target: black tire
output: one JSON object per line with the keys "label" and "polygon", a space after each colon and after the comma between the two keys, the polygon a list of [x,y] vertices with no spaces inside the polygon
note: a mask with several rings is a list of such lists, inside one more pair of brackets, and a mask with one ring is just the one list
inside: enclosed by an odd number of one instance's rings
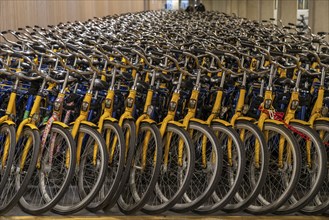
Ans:
{"label": "black tire", "polygon": [[[135,153],[136,133],[136,126],[134,121],[132,120],[125,120],[123,123],[122,128],[125,140],[125,148],[126,146],[125,153],[125,158],[123,171],[120,182],[119,186],[117,188],[115,193],[113,197],[108,199],[107,203],[104,209],[104,211],[108,212],[117,202],[118,198],[119,198],[124,187],[127,182],[129,177],[130,171]],[[129,131],[130,135],[128,140],[126,140],[126,136],[128,131]]]}
{"label": "black tire", "polygon": [[[294,189],[299,179],[301,168],[301,154],[296,140],[292,133],[284,125],[266,122],[263,130],[269,151],[269,171],[264,185],[258,197],[245,211],[257,215],[273,212],[283,205],[290,197],[294,191]],[[280,137],[282,141],[283,139],[285,144],[283,155],[283,166],[280,168],[278,161],[278,152]],[[291,149],[291,162],[290,165],[287,156],[287,149]]]}
{"label": "black tire", "polygon": [[[269,158],[269,154],[264,136],[258,126],[248,121],[239,121],[235,124],[235,128],[239,134],[240,138],[243,143],[245,148],[246,162],[245,171],[243,179],[237,192],[232,200],[222,210],[229,213],[242,211],[250,205],[257,197],[260,191],[265,183],[266,177],[268,170]],[[255,150],[256,142],[260,143],[259,144],[259,162],[256,166],[255,161]]]}
{"label": "black tire", "polygon": [[[132,214],[141,209],[148,200],[154,188],[159,175],[161,164],[162,153],[163,145],[161,135],[159,130],[156,124],[142,123],[138,130],[135,154],[132,166],[130,170],[130,176],[121,195],[118,200],[117,204],[121,212],[125,214]],[[143,170],[143,144],[149,134],[149,138],[147,145],[145,167]]]}
{"label": "black tire", "polygon": [[[177,201],[181,199],[187,188],[191,180],[193,174],[194,168],[195,154],[192,141],[187,131],[183,129],[183,128],[173,124],[168,124],[165,132],[163,138],[163,143],[165,146],[167,142],[167,138],[170,138],[170,143],[168,157],[168,163],[165,167],[165,165],[161,159],[162,164],[159,177],[156,184],[155,188],[149,200],[141,210],[145,213],[150,214],[158,214],[163,212],[169,209],[175,205]],[[178,162],[177,152],[179,143],[181,140],[183,144],[183,165],[179,165]],[[165,154],[165,150],[163,153],[163,159]],[[175,184],[172,189],[171,184]]]}
{"label": "black tire", "polygon": [[[113,197],[117,191],[118,187],[120,183],[122,174],[124,167],[125,144],[123,131],[120,127],[117,122],[105,121],[103,127],[102,135],[105,141],[106,145],[107,152],[109,156],[109,162],[107,165],[107,173],[102,187],[97,194],[93,201],[88,205],[86,209],[92,212],[96,212],[104,208],[107,204]],[[113,145],[113,141],[115,137],[117,139],[115,148]]]}
{"label": "black tire", "polygon": [[[186,190],[181,200],[177,201],[177,202],[171,209],[172,211],[179,212],[185,212],[193,210],[203,204],[212,194],[215,188],[217,187],[219,179],[222,173],[222,167],[223,153],[221,148],[220,143],[212,129],[206,125],[196,122],[190,122],[187,130],[191,136],[193,142],[193,146],[195,151],[195,165],[192,178],[189,185]],[[205,141],[205,152],[203,152],[203,141]],[[205,153],[205,161],[203,161],[203,153]]]}
{"label": "black tire", "polygon": [[[26,190],[19,201],[20,208],[25,212],[32,215],[39,215],[50,210],[53,206],[54,207],[66,192],[73,178],[76,164],[76,146],[73,138],[69,130],[57,124],[53,124],[50,129],[44,146],[40,149],[38,158],[37,167],[34,171],[32,177]],[[45,126],[40,129],[40,137],[41,139],[44,132]],[[67,163],[66,157],[67,153],[70,155]],[[52,158],[50,163],[50,157]]]}
{"label": "black tire", "polygon": [[[321,187],[320,188],[316,196],[305,206],[300,210],[301,213],[309,215],[318,215],[324,213],[325,213],[325,211],[329,209],[329,198],[328,194],[329,190],[329,171],[328,166],[326,170],[326,175]],[[320,120],[314,123],[314,130],[318,133],[319,133],[322,140],[322,142],[326,144],[325,149],[325,153],[327,157],[328,160],[329,156],[329,145],[328,147],[329,139],[329,122]]]}
{"label": "black tire", "polygon": [[275,214],[280,214],[280,215],[292,213],[299,210],[309,203],[316,195],[320,189],[323,183],[327,170],[327,159],[325,150],[322,142],[319,135],[314,130],[307,126],[297,123],[290,124],[295,127],[298,131],[310,138],[311,156],[312,163],[310,167],[308,166],[307,159],[306,140],[299,135],[294,133],[302,156],[302,169],[300,177],[298,182],[290,199],[275,212]]}
{"label": "black tire", "polygon": [[[205,201],[203,205],[198,208],[193,211],[201,215],[214,213],[220,210],[225,207],[234,196],[239,188],[240,187],[245,168],[245,152],[243,144],[239,137],[237,133],[232,127],[228,127],[222,124],[214,123],[212,126],[212,128],[218,138],[223,151],[223,167],[222,174],[216,187],[214,191],[210,197]],[[228,141],[230,138],[232,141],[232,162],[228,158]]]}
{"label": "black tire", "polygon": [[[6,185],[8,177],[10,173],[13,161],[15,151],[16,141],[16,133],[14,125],[2,124],[0,127],[0,191],[1,193],[4,189],[5,184]],[[9,148],[7,154],[6,159],[4,159],[4,149],[6,144],[8,144]]]}
{"label": "black tire", "polygon": [[[25,126],[22,131],[21,135],[16,139],[18,140],[15,147],[15,152],[11,168],[11,172],[9,175],[8,180],[1,193],[0,198],[0,213],[3,214],[7,212],[16,205],[18,201],[21,197],[27,188],[36,166],[39,151],[40,141],[40,135],[38,130],[34,130],[27,126]],[[23,149],[28,140],[31,144],[25,159],[25,163],[21,164]]]}
{"label": "black tire", "polygon": [[[106,165],[108,162],[108,156],[106,152],[105,143],[104,139],[98,131],[94,128],[88,125],[81,124],[79,128],[78,133],[76,139],[76,144],[80,134],[82,138],[82,145],[80,155],[81,157],[79,162],[77,157],[77,163],[75,174],[67,191],[65,195],[59,201],[56,206],[53,207],[52,211],[56,213],[66,215],[75,213],[83,209],[92,201],[99,191],[102,186],[106,173]],[[94,157],[93,152],[95,146],[98,146],[97,157],[94,165]],[[77,143],[77,152],[79,147]]]}

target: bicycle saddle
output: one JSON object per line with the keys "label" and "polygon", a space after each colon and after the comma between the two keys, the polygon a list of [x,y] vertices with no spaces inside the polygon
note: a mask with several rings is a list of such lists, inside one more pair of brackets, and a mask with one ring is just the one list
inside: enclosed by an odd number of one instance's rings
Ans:
{"label": "bicycle saddle", "polygon": [[63,70],[52,70],[50,73],[52,78],[56,79],[57,80],[63,80],[65,78],[66,72]]}
{"label": "bicycle saddle", "polygon": [[291,78],[282,77],[280,78],[278,78],[275,83],[282,86],[286,86],[286,85],[290,87],[294,86],[295,84],[294,80],[290,79]]}
{"label": "bicycle saddle", "polygon": [[139,80],[137,82],[137,89],[144,90],[148,90],[149,88],[149,84],[143,81]]}
{"label": "bicycle saddle", "polygon": [[216,75],[216,76],[211,77],[210,79],[210,83],[215,84],[220,83],[222,78],[221,77]]}
{"label": "bicycle saddle", "polygon": [[110,85],[106,82],[98,78],[96,80],[95,78],[94,85],[93,89],[96,91],[107,90],[109,86]]}

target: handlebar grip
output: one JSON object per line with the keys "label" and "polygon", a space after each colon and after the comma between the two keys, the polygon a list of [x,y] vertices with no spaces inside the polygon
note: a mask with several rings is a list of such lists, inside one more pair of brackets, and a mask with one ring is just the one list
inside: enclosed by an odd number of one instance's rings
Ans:
{"label": "handlebar grip", "polygon": [[101,47],[107,51],[112,51],[113,49],[113,47],[111,47],[108,45],[101,45]]}
{"label": "handlebar grip", "polygon": [[204,54],[206,51],[205,49],[193,48],[195,49],[191,49],[191,52],[194,53]]}
{"label": "handlebar grip", "polygon": [[241,45],[245,47],[252,47],[253,49],[254,45],[254,44],[250,42],[242,41],[241,40]]}
{"label": "handlebar grip", "polygon": [[163,56],[164,54],[158,51],[152,50],[151,53],[152,54],[159,56]]}
{"label": "handlebar grip", "polygon": [[131,52],[133,51],[129,48],[123,47],[117,47],[117,49],[125,52]]}
{"label": "handlebar grip", "polygon": [[216,50],[212,51],[213,54],[220,56],[224,55],[226,53],[224,51]]}
{"label": "handlebar grip", "polygon": [[270,55],[273,56],[283,56],[283,53],[278,51],[270,51]]}
{"label": "handlebar grip", "polygon": [[46,49],[38,45],[33,45],[32,48],[42,53],[46,53]]}
{"label": "handlebar grip", "polygon": [[79,50],[86,54],[90,54],[93,53],[92,50],[87,48],[84,48]]}
{"label": "handlebar grip", "polygon": [[320,39],[314,39],[313,38],[312,43],[321,43]]}
{"label": "handlebar grip", "polygon": [[286,51],[288,52],[286,53],[295,54],[301,53],[304,52],[300,49],[290,49]]}
{"label": "handlebar grip", "polygon": [[71,44],[69,43],[67,43],[66,46],[67,48],[73,51],[78,52],[78,48],[77,48]]}
{"label": "handlebar grip", "polygon": [[19,53],[15,52],[12,54],[11,55],[12,57],[23,58],[23,55]]}
{"label": "handlebar grip", "polygon": [[183,51],[175,49],[170,49],[170,51],[174,53],[183,54]]}
{"label": "handlebar grip", "polygon": [[295,24],[293,23],[288,23],[288,25],[295,26]]}
{"label": "handlebar grip", "polygon": [[300,29],[305,27],[303,26],[305,25],[296,25],[296,28],[300,28]]}

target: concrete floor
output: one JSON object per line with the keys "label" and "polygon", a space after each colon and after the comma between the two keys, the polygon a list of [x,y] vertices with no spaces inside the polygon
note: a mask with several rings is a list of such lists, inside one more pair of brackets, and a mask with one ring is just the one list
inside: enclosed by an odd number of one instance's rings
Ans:
{"label": "concrete floor", "polygon": [[111,212],[105,213],[104,212],[92,213],[84,210],[79,212],[74,215],[68,216],[62,216],[54,214],[50,212],[46,213],[42,216],[30,216],[21,211],[18,206],[16,207],[4,216],[0,216],[0,220],[24,220],[45,219],[78,220],[92,219],[103,220],[137,220],[141,219],[145,220],[180,219],[182,220],[187,219],[217,220],[329,220],[329,215],[319,216],[302,216],[296,213],[292,215],[286,216],[277,216],[273,215],[265,216],[255,216],[249,215],[245,213],[237,213],[233,215],[222,213],[218,213],[214,215],[204,216],[200,216],[193,213],[178,214],[171,212],[166,212],[159,216],[150,216],[140,212],[132,216],[125,216],[118,211],[115,207]]}

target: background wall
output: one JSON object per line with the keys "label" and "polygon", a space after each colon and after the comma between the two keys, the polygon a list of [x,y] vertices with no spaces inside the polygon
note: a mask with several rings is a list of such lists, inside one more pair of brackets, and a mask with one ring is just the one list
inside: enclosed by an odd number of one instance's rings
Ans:
{"label": "background wall", "polygon": [[[297,0],[277,0],[277,8],[275,8],[275,0],[205,0],[201,1],[205,4],[207,10],[214,10],[224,12],[230,14],[234,13],[235,14],[242,17],[246,17],[250,19],[257,20],[269,19],[274,17],[282,20],[284,24],[290,23],[296,23],[297,19],[297,12],[298,4]],[[329,31],[329,0],[309,0],[309,24],[313,31],[315,33],[319,31]],[[274,13],[275,9],[277,10],[277,14]],[[189,1],[194,2],[194,0]]]}
{"label": "background wall", "polygon": [[128,12],[134,12],[146,10],[153,10],[162,9],[164,5],[164,1],[160,0],[0,0],[0,30],[16,29],[19,27],[24,27],[27,25],[38,25],[42,26],[58,24],[60,22],[72,21],[79,20],[83,21],[95,17],[100,17],[113,14],[118,14]]}

